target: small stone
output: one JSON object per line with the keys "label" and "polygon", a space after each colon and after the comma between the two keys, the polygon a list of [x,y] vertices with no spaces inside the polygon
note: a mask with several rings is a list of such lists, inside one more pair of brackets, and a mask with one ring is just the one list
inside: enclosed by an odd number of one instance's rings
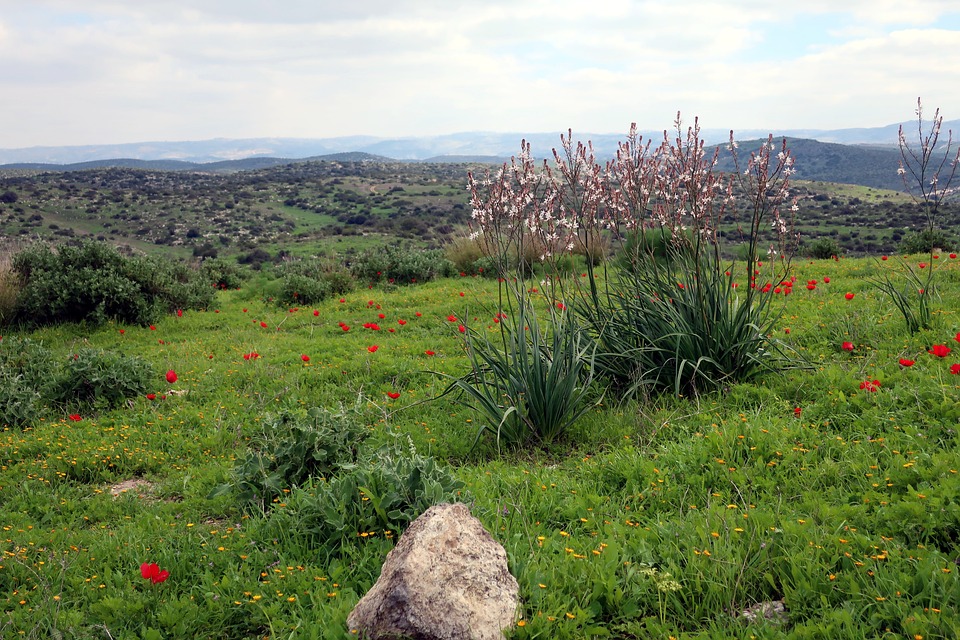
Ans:
{"label": "small stone", "polygon": [[741,617],[752,623],[759,621],[766,621],[775,624],[785,624],[789,619],[784,604],[781,600],[760,602],[741,612]]}

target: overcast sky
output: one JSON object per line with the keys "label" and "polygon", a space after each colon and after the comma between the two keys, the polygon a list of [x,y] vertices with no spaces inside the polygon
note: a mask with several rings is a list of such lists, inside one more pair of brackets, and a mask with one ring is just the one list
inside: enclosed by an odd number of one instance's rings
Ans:
{"label": "overcast sky", "polygon": [[818,128],[873,127],[911,119],[919,95],[931,114],[938,105],[947,119],[960,118],[960,3],[955,0],[646,0],[0,0],[0,148],[258,137],[414,136],[470,131],[618,133],[635,121],[643,129],[669,128],[678,110],[709,128]]}

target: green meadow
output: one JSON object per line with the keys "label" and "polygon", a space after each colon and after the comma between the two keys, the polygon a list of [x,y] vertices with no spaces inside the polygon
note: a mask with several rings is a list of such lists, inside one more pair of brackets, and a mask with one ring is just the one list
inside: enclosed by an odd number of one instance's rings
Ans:
{"label": "green meadow", "polygon": [[[64,324],[28,331],[5,329],[0,352],[27,339],[62,364],[87,349],[136,358],[150,368],[146,389],[112,406],[91,402],[43,408],[30,424],[2,427],[0,438],[0,635],[4,638],[352,638],[345,617],[377,578],[382,562],[417,506],[439,500],[462,500],[506,549],[523,600],[511,638],[960,638],[960,259],[943,254],[924,267],[938,270],[932,328],[913,333],[869,278],[905,268],[899,258],[795,261],[790,295],[769,293],[782,308],[773,336],[799,365],[694,397],[656,395],[623,402],[597,383],[590,410],[554,444],[503,451],[479,432],[483,418],[444,389],[470,368],[459,326],[497,335],[498,283],[468,275],[408,286],[376,285],[304,307],[277,306],[264,277],[218,293],[212,307],[167,316],[153,326]],[[783,619],[749,621],[741,612],[773,600],[784,603]],[[330,437],[350,464],[326,464]],[[336,439],[337,425],[349,425],[351,437]],[[317,437],[315,448],[290,432]],[[282,481],[309,464],[294,483]],[[281,464],[288,474],[268,477]]]}

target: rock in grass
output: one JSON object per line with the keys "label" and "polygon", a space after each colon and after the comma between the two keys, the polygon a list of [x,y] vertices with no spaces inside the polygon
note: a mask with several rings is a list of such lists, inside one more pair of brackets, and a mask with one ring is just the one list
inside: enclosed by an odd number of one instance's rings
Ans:
{"label": "rock in grass", "polygon": [[429,508],[410,525],[387,556],[378,580],[348,616],[347,622],[351,631],[368,640],[411,638],[419,640],[502,640],[504,629],[512,626],[519,602],[518,582],[508,571],[506,553],[463,504],[441,504]]}
{"label": "rock in grass", "polygon": [[740,614],[741,618],[750,623],[754,623],[760,621],[765,621],[774,624],[783,624],[788,622],[789,618],[783,602],[779,600],[758,603],[744,610]]}

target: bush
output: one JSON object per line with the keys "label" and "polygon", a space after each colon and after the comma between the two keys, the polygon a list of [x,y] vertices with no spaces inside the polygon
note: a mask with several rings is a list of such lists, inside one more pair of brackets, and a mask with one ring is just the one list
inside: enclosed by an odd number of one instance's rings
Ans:
{"label": "bush", "polygon": [[805,252],[808,257],[815,259],[829,259],[840,255],[840,247],[834,238],[822,237],[814,240],[805,246]]}
{"label": "bush", "polygon": [[278,304],[312,304],[320,302],[332,295],[341,295],[354,289],[355,282],[349,271],[339,262],[322,257],[305,260],[286,262],[276,268],[275,272],[281,279],[281,289],[277,297]]}
{"label": "bush", "polygon": [[233,470],[229,482],[217,488],[213,495],[231,493],[245,506],[257,506],[264,511],[278,498],[291,489],[302,485],[312,478],[328,478],[337,474],[341,468],[353,464],[357,458],[359,444],[368,436],[368,431],[360,422],[355,411],[334,412],[320,408],[314,408],[304,414],[282,413],[265,421],[263,431],[251,450]]}
{"label": "bush", "polygon": [[949,251],[954,249],[955,245],[954,239],[950,235],[943,231],[935,229],[924,229],[923,231],[911,233],[904,237],[899,246],[899,252],[906,255],[930,253],[936,250],[940,250]]}
{"label": "bush", "polygon": [[88,322],[99,325],[111,319],[134,324],[147,325],[173,309],[204,308],[213,301],[214,290],[185,265],[148,257],[125,258],[109,245],[89,241],[74,245],[61,245],[55,249],[44,245],[36,245],[18,253],[13,260],[13,269],[21,285],[13,320],[32,325],[42,325],[63,322]]}
{"label": "bush", "polygon": [[0,427],[25,427],[36,421],[41,415],[43,408],[43,393],[49,385],[54,369],[54,363],[49,353],[43,346],[28,339],[22,339],[9,336],[0,340]]}
{"label": "bush", "polygon": [[478,262],[485,257],[482,249],[477,240],[468,236],[459,236],[444,247],[444,252],[445,258],[451,262],[458,273],[466,273],[472,275],[477,273],[476,266]]}
{"label": "bush", "polygon": [[616,263],[622,270],[631,271],[639,269],[641,264],[651,259],[661,261],[690,256],[691,239],[689,233],[685,238],[679,239],[674,238],[668,228],[658,227],[633,230],[626,234],[622,245],[616,256]]}
{"label": "bush", "polygon": [[126,399],[143,395],[155,377],[154,366],[142,358],[93,349],[83,349],[68,360],[51,386],[50,398],[53,403],[63,406],[78,406],[92,409],[113,408],[118,406]]}
{"label": "bush", "polygon": [[247,278],[247,271],[236,262],[220,258],[204,260],[201,264],[200,269],[201,276],[204,281],[216,288],[223,289],[238,289]]}
{"label": "bush", "polygon": [[465,499],[461,494],[463,483],[457,480],[449,469],[430,457],[419,455],[411,443],[398,438],[361,457],[356,464],[344,468],[340,474],[328,480],[317,479],[301,489],[292,491],[285,499],[286,508],[272,512],[268,526],[273,537],[296,535],[307,539],[309,548],[331,553],[347,542],[363,539],[379,539],[395,537],[428,508],[436,504]]}
{"label": "bush", "polygon": [[351,266],[351,271],[356,278],[368,282],[386,282],[398,284],[407,284],[430,281],[438,277],[447,277],[457,272],[455,266],[444,255],[443,250],[427,250],[390,245],[388,246],[368,249],[359,254]]}

